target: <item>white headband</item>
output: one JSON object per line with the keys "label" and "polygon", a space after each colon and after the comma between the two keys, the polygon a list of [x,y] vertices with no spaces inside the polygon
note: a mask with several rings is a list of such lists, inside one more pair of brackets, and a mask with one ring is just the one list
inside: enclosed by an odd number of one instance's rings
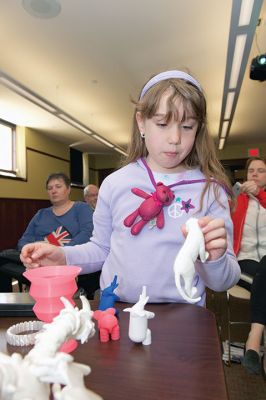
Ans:
{"label": "white headband", "polygon": [[192,83],[194,85],[201,91],[202,91],[201,87],[197,80],[195,79],[190,75],[182,71],[174,70],[170,71],[166,71],[159,74],[150,79],[143,88],[140,95],[140,99],[143,99],[142,98],[150,88],[159,82],[164,80],[176,78],[178,79],[182,79]]}

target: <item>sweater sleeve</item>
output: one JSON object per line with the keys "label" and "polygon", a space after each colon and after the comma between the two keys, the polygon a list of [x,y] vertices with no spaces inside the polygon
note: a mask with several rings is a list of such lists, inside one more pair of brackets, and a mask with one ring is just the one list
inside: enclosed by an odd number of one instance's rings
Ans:
{"label": "sweater sleeve", "polygon": [[110,191],[105,182],[103,182],[100,189],[97,202],[97,205],[93,215],[94,229],[90,242],[76,246],[68,246],[63,248],[66,258],[67,264],[72,265],[79,265],[82,269],[82,274],[94,272],[100,270],[110,251],[110,244],[112,232],[112,215],[108,201]]}
{"label": "sweater sleeve", "polygon": [[79,226],[79,232],[72,238],[70,243],[67,245],[72,246],[77,245],[85,243],[89,241],[92,235],[93,229],[93,214],[92,210],[87,204],[82,202],[81,202],[76,203],[75,217]]}
{"label": "sweater sleeve", "polygon": [[239,280],[241,271],[233,250],[233,224],[231,218],[227,196],[222,191],[220,201],[222,201],[223,207],[216,201],[213,201],[209,209],[208,214],[214,218],[222,218],[224,221],[227,234],[227,248],[223,256],[216,260],[203,262],[197,261],[196,264],[196,269],[206,286],[215,291],[225,291],[236,284]]}
{"label": "sweater sleeve", "polygon": [[40,216],[41,210],[39,210],[33,217],[29,223],[25,231],[22,236],[19,240],[17,246],[18,250],[21,250],[23,246],[29,243],[32,243],[36,241],[36,226],[38,226],[38,221]]}

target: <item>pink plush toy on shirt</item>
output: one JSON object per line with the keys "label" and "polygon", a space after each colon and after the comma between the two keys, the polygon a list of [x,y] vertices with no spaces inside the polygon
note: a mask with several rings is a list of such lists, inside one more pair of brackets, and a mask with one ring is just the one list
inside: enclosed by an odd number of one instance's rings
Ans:
{"label": "pink plush toy on shirt", "polygon": [[108,342],[110,338],[110,335],[112,340],[119,340],[120,338],[120,331],[117,318],[115,316],[115,312],[116,312],[115,308],[109,308],[103,311],[101,310],[95,310],[92,317],[98,321],[98,327],[100,334],[100,341],[103,342]]}
{"label": "pink plush toy on shirt", "polygon": [[[124,224],[127,228],[132,226],[131,231],[132,235],[137,235],[148,222],[156,217],[156,224],[158,228],[162,229],[164,225],[164,220],[163,207],[171,204],[174,198],[174,194],[169,187],[164,185],[161,181],[156,184],[156,191],[150,194],[147,193],[140,189],[136,188],[131,189],[132,193],[136,195],[145,199],[137,209],[127,217],[124,219]],[[142,218],[138,222],[134,223],[137,218],[138,217]]]}

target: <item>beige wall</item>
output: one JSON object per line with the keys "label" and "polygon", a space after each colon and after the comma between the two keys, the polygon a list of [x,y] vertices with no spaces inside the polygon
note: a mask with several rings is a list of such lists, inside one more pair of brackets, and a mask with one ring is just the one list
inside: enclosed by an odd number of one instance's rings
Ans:
{"label": "beige wall", "polygon": [[[63,172],[69,175],[69,148],[60,142],[52,140],[39,132],[26,128],[25,132],[26,152],[26,179],[25,181],[3,178],[0,177],[0,197],[11,198],[47,199],[47,194],[45,188],[45,182],[48,175],[54,172]],[[83,190],[78,188],[72,188],[71,193],[71,200],[83,200]]]}
{"label": "beige wall", "polygon": [[89,156],[89,160],[90,166],[94,169],[105,169],[118,168],[121,164],[121,157],[119,153],[117,156],[111,155],[104,155],[98,154],[100,155],[91,155]]}
{"label": "beige wall", "polygon": [[44,135],[39,132],[35,131],[32,129],[26,128],[26,147],[34,148],[36,150],[50,154],[59,157],[69,160],[69,147],[60,142],[51,139]]}
{"label": "beige wall", "polygon": [[234,159],[238,159],[249,158],[248,151],[248,149],[251,149],[255,147],[259,149],[260,155],[260,157],[265,157],[266,151],[266,143],[263,143],[259,144],[255,145],[257,146],[247,145],[234,145],[226,146],[225,149],[217,152],[219,160]]}
{"label": "beige wall", "polygon": [[[26,161],[26,180],[24,181],[5,178],[0,177],[0,197],[13,198],[46,199],[47,195],[45,188],[45,181],[50,173],[62,171],[69,175],[70,171],[69,157],[69,147],[60,142],[51,139],[39,132],[25,127]],[[119,154],[117,156],[99,155],[89,155],[88,158],[90,167],[89,176],[90,183],[98,184],[98,170],[103,169],[119,168],[121,161],[121,157]],[[248,158],[248,148],[252,148],[252,146],[244,145],[228,146],[223,150],[218,152],[218,158],[222,160],[231,159],[237,159]],[[71,200],[83,200],[83,190],[79,188],[71,188]],[[266,150],[266,143],[256,145],[258,146],[261,156],[265,158]],[[239,171],[239,178],[242,178],[244,171]]]}

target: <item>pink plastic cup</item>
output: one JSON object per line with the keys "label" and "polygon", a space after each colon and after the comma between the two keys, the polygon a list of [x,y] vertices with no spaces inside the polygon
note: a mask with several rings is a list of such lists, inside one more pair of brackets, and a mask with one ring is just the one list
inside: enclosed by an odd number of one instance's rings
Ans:
{"label": "pink plastic cup", "polygon": [[[73,305],[75,304],[72,298],[77,289],[76,278],[81,270],[81,268],[76,266],[49,266],[33,269],[29,269],[22,274],[31,282],[30,290],[29,293],[36,302],[33,308],[33,310],[37,318],[47,323],[52,322],[53,318],[58,315],[64,306],[60,298],[63,296],[69,300]],[[60,351],[71,352],[77,347],[77,343],[75,340],[71,339],[63,345]]]}

